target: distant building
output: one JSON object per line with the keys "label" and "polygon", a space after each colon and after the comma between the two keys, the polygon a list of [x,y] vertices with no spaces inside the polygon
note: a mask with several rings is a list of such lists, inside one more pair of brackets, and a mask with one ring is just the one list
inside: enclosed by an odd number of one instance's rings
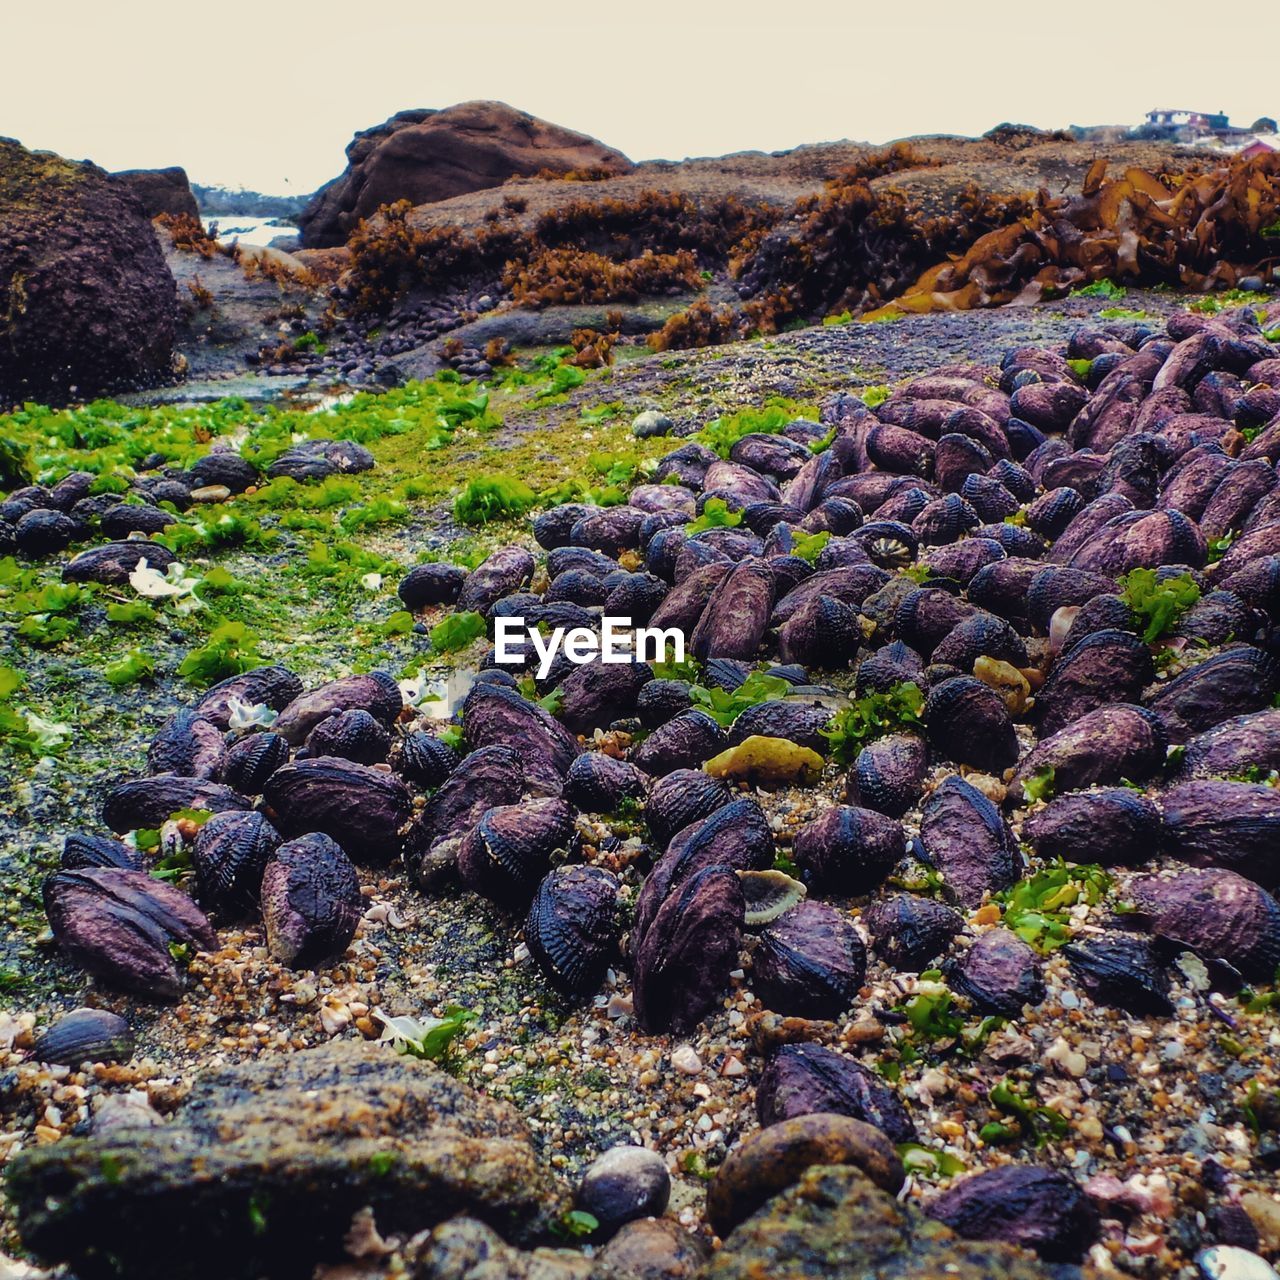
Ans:
{"label": "distant building", "polygon": [[1220,133],[1232,130],[1227,113],[1209,113],[1178,109],[1155,109],[1147,113],[1146,122],[1148,127],[1175,132],[1185,131],[1195,137],[1208,133]]}

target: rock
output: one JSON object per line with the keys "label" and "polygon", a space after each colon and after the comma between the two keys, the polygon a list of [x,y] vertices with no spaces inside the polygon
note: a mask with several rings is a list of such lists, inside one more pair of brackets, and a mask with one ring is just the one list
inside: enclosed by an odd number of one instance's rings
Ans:
{"label": "rock", "polygon": [[643,411],[636,415],[632,422],[632,432],[638,438],[645,438],[669,435],[674,427],[673,421],[665,414],[657,410],[650,409]]}
{"label": "rock", "polygon": [[25,1247],[44,1260],[70,1263],[80,1276],[167,1280],[179,1271],[189,1280],[310,1276],[317,1263],[341,1259],[343,1237],[356,1211],[368,1205],[382,1232],[417,1233],[458,1212],[481,1217],[518,1243],[541,1234],[561,1203],[560,1192],[539,1167],[525,1124],[510,1106],[489,1100],[425,1061],[397,1054],[387,1046],[356,1040],[259,1060],[203,1075],[176,1117],[166,1125],[64,1140],[29,1150],[10,1163],[7,1191]]}
{"label": "rock", "polygon": [[370,217],[382,205],[406,199],[416,206],[500,185],[511,177],[600,167],[612,174],[627,172],[633,167],[624,155],[587,136],[547,122],[498,102],[472,101],[437,111],[409,110],[355,136],[347,148],[348,167],[344,173],[320,189],[297,219],[305,248],[342,245],[361,218]]}
{"label": "rock", "polygon": [[649,1218],[627,1223],[598,1255],[601,1262],[631,1280],[691,1280],[706,1263],[708,1251],[703,1242],[672,1220],[663,1218]]}
{"label": "rock", "polygon": [[577,1190],[576,1207],[597,1218],[600,1238],[611,1237],[625,1223],[641,1218],[659,1216],[665,1211],[670,1193],[670,1179],[665,1162],[656,1152],[637,1146],[620,1145],[607,1150],[589,1166]]}
{"label": "rock", "polygon": [[877,1128],[849,1117],[827,1113],[816,1113],[787,1119],[750,1134],[732,1149],[716,1173],[708,1191],[707,1214],[711,1227],[724,1238],[770,1198],[799,1180],[807,1168],[816,1165],[850,1165],[858,1169],[878,1187],[896,1195],[904,1180],[903,1166],[891,1141]]}
{"label": "rock", "polygon": [[[491,1227],[471,1217],[456,1217],[439,1225],[424,1240],[410,1244],[414,1265],[411,1273],[415,1280],[515,1280],[605,1280],[587,1257],[573,1250],[541,1248],[526,1252],[509,1244]],[[348,1269],[340,1268],[328,1274],[346,1273]]]}
{"label": "rock", "polygon": [[155,233],[133,194],[94,165],[74,163],[48,153],[33,153],[11,140],[0,140],[0,365],[0,404],[28,400],[62,404],[71,398],[88,399],[108,391],[153,385],[170,379],[176,303],[175,283],[166,268]]}
{"label": "rock", "polygon": [[[1033,1255],[1003,1243],[978,1244],[962,1241],[940,1224],[927,1219],[912,1205],[899,1203],[856,1168],[847,1166],[816,1166],[803,1172],[793,1186],[776,1196],[736,1228],[704,1272],[705,1280],[758,1280],[762,1277],[821,1277],[825,1280],[864,1280],[868,1277],[900,1280],[1046,1280],[1046,1272]],[[1081,1275],[1080,1271],[1059,1271],[1059,1280]]]}
{"label": "rock", "polygon": [[154,218],[162,214],[200,218],[199,209],[184,168],[174,165],[166,168],[117,171],[110,175],[113,181],[127,188],[137,199],[147,217]]}

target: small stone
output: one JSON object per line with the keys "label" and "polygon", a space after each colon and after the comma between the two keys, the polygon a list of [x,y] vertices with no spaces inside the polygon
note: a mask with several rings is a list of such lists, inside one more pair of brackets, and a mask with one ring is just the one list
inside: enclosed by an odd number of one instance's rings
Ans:
{"label": "small stone", "polygon": [[633,434],[639,438],[669,435],[675,425],[667,415],[653,409],[641,412],[633,419],[632,426]]}
{"label": "small stone", "polygon": [[641,1218],[661,1215],[666,1208],[670,1193],[670,1178],[664,1160],[655,1152],[638,1146],[616,1146],[599,1156],[587,1170],[577,1191],[576,1204],[579,1209],[592,1215],[599,1223],[599,1236],[610,1238],[625,1223]]}
{"label": "small stone", "polygon": [[689,1044],[681,1044],[671,1053],[671,1063],[674,1069],[684,1074],[695,1075],[701,1072],[703,1064],[697,1052]]}
{"label": "small stone", "polygon": [[685,1280],[697,1275],[709,1256],[706,1246],[683,1227],[668,1218],[645,1218],[626,1224],[600,1253],[600,1262],[632,1280]]}
{"label": "small stone", "polygon": [[1265,1247],[1270,1250],[1280,1248],[1280,1204],[1268,1196],[1259,1192],[1247,1192],[1240,1197],[1240,1203],[1251,1219]]}
{"label": "small stone", "polygon": [[227,486],[214,484],[200,487],[192,490],[190,494],[191,500],[195,503],[213,504],[223,502],[231,497],[231,490]]}

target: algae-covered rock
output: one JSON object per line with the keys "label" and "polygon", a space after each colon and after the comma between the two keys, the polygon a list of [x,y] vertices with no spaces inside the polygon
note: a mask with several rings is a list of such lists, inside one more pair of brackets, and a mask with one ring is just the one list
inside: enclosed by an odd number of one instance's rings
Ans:
{"label": "algae-covered rock", "polygon": [[387,1046],[355,1041],[269,1058],[211,1073],[198,1081],[180,1113],[170,1124],[65,1140],[25,1152],[8,1166],[7,1188],[24,1246],[43,1260],[70,1263],[81,1280],[119,1276],[142,1280],[307,1277],[319,1262],[341,1259],[343,1236],[359,1208],[370,1205],[381,1231],[414,1233],[457,1213],[474,1214],[517,1242],[541,1235],[562,1196],[537,1163],[526,1126],[510,1106],[489,1100],[429,1063],[399,1055]]}
{"label": "algae-covered rock", "polygon": [[[790,1280],[809,1277],[829,1280],[967,1280],[1046,1280],[1051,1273],[1032,1254],[1007,1244],[965,1241],[879,1188],[859,1170],[850,1166],[813,1166],[791,1188],[773,1198],[733,1231],[704,1273],[706,1280],[758,1280],[765,1276]],[[1066,1266],[1053,1269],[1055,1280],[1082,1280],[1095,1274],[1089,1270]]]}
{"label": "algae-covered rock", "polygon": [[752,735],[708,760],[703,767],[708,774],[717,777],[747,780],[757,785],[770,786],[815,783],[822,773],[823,759],[815,751],[786,739],[761,735]]}
{"label": "algae-covered rock", "polygon": [[170,378],[176,306],[176,288],[147,215],[129,188],[93,165],[70,162],[48,153],[28,151],[12,139],[0,139],[0,403],[27,400],[63,402],[70,398],[87,399],[113,389],[152,385]]}

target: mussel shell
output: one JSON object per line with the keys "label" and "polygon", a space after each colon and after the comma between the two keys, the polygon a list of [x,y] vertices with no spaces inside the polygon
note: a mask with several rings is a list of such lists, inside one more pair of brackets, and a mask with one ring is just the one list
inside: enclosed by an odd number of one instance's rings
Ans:
{"label": "mussel shell", "polygon": [[1270,786],[1229,781],[1195,780],[1172,786],[1162,797],[1166,849],[1175,856],[1194,865],[1223,867],[1243,874],[1271,890],[1280,884],[1280,791]]}
{"label": "mussel shell", "polygon": [[1056,660],[1047,679],[1036,697],[1035,714],[1041,735],[1048,737],[1101,706],[1113,703],[1135,703],[1155,676],[1150,648],[1134,635],[1116,629],[1104,629],[1087,636]]}
{"label": "mussel shell", "polygon": [[827,904],[805,899],[762,930],[753,956],[752,989],[765,1006],[783,1015],[827,1019],[837,1017],[851,1007],[864,980],[866,964],[865,947],[852,921]]}
{"label": "mussel shell", "polygon": [[797,1116],[813,1114],[842,1114],[872,1125],[897,1144],[915,1140],[916,1129],[899,1095],[871,1070],[853,1058],[816,1043],[782,1044],[770,1054],[756,1088],[756,1109],[762,1126],[769,1126]]}
{"label": "mussel shell", "polygon": [[794,835],[793,855],[803,880],[818,892],[855,896],[870,893],[880,886],[905,855],[906,843],[901,823],[871,809],[836,805],[808,823]]}
{"label": "mussel shell", "polygon": [[860,697],[872,692],[887,692],[900,683],[918,681],[924,664],[919,654],[902,641],[895,641],[883,646],[858,664],[855,673],[855,692]]}
{"label": "mussel shell", "polygon": [[462,841],[458,853],[458,870],[463,884],[475,892],[505,905],[522,906],[527,904],[543,877],[548,873],[553,855],[569,853],[576,844],[575,815],[571,807],[556,797],[487,809]]}
{"label": "mussel shell", "polygon": [[666,679],[654,679],[643,686],[637,696],[635,712],[646,729],[653,729],[692,707],[692,701],[689,684],[685,681]]}
{"label": "mussel shell", "polygon": [[38,1062],[76,1067],[85,1062],[123,1063],[132,1058],[135,1048],[134,1038],[125,1019],[110,1011],[94,1008],[79,1008],[62,1015],[37,1037],[32,1047],[32,1058]]}
{"label": "mussel shell", "polygon": [[65,837],[60,862],[62,869],[97,868],[114,867],[122,869],[135,870],[144,870],[144,860],[136,850],[116,839],[84,833],[73,833]]}
{"label": "mussel shell", "polygon": [[386,727],[394,721],[403,707],[403,698],[396,680],[383,670],[346,677],[330,682],[307,694],[300,695],[287,705],[274,722],[273,730],[293,744],[301,743],[321,721],[344,711],[360,709],[365,711],[380,724]]}
{"label": "mussel shell", "polygon": [[406,609],[414,611],[441,604],[452,604],[458,599],[468,572],[463,566],[440,562],[434,562],[415,566],[399,583],[397,592]]}
{"label": "mussel shell", "polygon": [[1251,646],[1239,645],[1216,654],[1170,680],[1150,699],[1149,706],[1161,715],[1167,726],[1170,740],[1180,744],[1229,718],[1269,706],[1280,684],[1280,668],[1272,657]]}
{"label": "mussel shell", "polygon": [[779,599],[774,607],[771,622],[776,627],[780,627],[812,600],[824,595],[858,607],[873,592],[889,581],[889,576],[883,569],[871,564],[855,564],[819,571],[792,589]]}
{"label": "mussel shell", "polygon": [[963,764],[997,774],[1016,763],[1019,753],[1018,739],[1004,699],[987,684],[971,676],[960,676],[943,680],[930,689],[923,712],[930,744],[942,755]]}
{"label": "mussel shell", "polygon": [[595,506],[582,503],[568,503],[553,507],[537,515],[532,522],[532,533],[539,545],[548,551],[569,545],[573,527],[582,519],[598,510]]}
{"label": "mussel shell", "polygon": [[614,813],[624,800],[644,796],[646,779],[644,774],[632,764],[597,751],[585,752],[576,759],[566,775],[563,799],[581,810],[597,813]]}
{"label": "mussel shell", "polygon": [[913,734],[894,734],[874,741],[860,751],[846,778],[846,798],[852,803],[898,818],[914,805],[921,795],[928,770],[928,753],[923,739]]}
{"label": "mussel shell", "polygon": [[194,841],[193,854],[200,900],[204,907],[226,917],[246,916],[256,908],[264,869],[269,859],[282,842],[281,836],[262,814],[257,812],[214,814],[203,824]]}
{"label": "mussel shell", "polygon": [[973,614],[957,623],[937,645],[932,654],[932,662],[950,664],[965,672],[971,672],[978,658],[984,656],[1003,661],[1020,668],[1028,666],[1028,657],[1025,643],[1009,623],[984,611]]}
{"label": "mussel shell", "polygon": [[751,556],[733,567],[714,589],[689,640],[691,655],[703,660],[714,657],[729,657],[749,660],[754,658],[769,624],[774,602],[775,585],[772,571],[766,561]]}
{"label": "mussel shell", "polygon": [[976,612],[974,606],[939,587],[925,587],[912,590],[901,600],[896,609],[893,625],[896,636],[924,656],[931,655],[934,648],[962,621]]}
{"label": "mussel shell", "polygon": [[965,907],[979,906],[985,894],[1010,887],[1018,878],[1021,862],[1017,842],[995,805],[972,785],[955,775],[948,777],[926,798],[922,810],[920,838],[929,861],[940,872],[948,888]]}
{"label": "mussel shell", "polygon": [[417,730],[402,738],[393,746],[391,758],[392,767],[412,784],[425,790],[431,790],[441,785],[458,765],[462,758],[454,748],[437,736],[423,730]]}
{"label": "mussel shell", "polygon": [[735,872],[725,865],[711,865],[694,872],[664,901],[636,944],[633,971],[633,997],[636,1016],[641,1028],[653,1035],[667,1031],[680,1035],[692,1029],[713,1006],[728,983],[730,972],[737,966],[745,907],[742,887]]}
{"label": "mussel shell", "polygon": [[922,972],[930,967],[949,947],[953,938],[963,930],[964,920],[955,910],[935,900],[902,893],[872,902],[864,911],[861,918],[871,937],[873,950],[881,960],[896,970]]}
{"label": "mussel shell", "polygon": [[486,615],[499,599],[516,591],[533,576],[535,565],[534,557],[524,548],[508,546],[497,549],[467,575],[457,599],[456,606],[459,612],[475,611]]}
{"label": "mussel shell", "polygon": [[1045,999],[1046,989],[1033,948],[1007,928],[996,928],[980,936],[970,947],[947,966],[945,970],[950,988],[969,1000],[979,1013],[1012,1018],[1018,1017],[1024,1005],[1038,1005]]}
{"label": "mussel shell", "polygon": [[557,717],[573,732],[588,735],[597,727],[607,726],[614,720],[630,715],[634,710],[639,692],[653,677],[652,667],[643,662],[612,662],[594,661],[577,666],[558,686],[563,696]]}
{"label": "mussel shell", "polygon": [[367,711],[360,707],[336,713],[320,721],[306,738],[305,749],[309,757],[328,756],[351,760],[357,763],[369,765],[385,762],[391,746],[391,736],[387,729]]}
{"label": "mussel shell", "polygon": [[618,948],[617,898],[619,886],[614,876],[601,868],[577,865],[558,868],[543,878],[531,902],[524,928],[525,942],[543,974],[556,989],[571,995],[588,995],[598,989]]}
{"label": "mussel shell", "polygon": [[495,685],[477,683],[470,689],[463,703],[461,721],[466,740],[473,750],[494,745],[508,746],[520,755],[526,783],[546,795],[557,795],[562,788],[564,776],[581,749],[570,731],[541,707],[529,701],[516,691]]}
{"label": "mussel shell", "polygon": [[148,767],[151,774],[166,773],[214,780],[222,771],[226,745],[222,731],[213,723],[200,717],[190,710],[182,710],[170,717],[153,739],[148,749]]}
{"label": "mussel shell", "polygon": [[288,742],[278,734],[269,731],[251,734],[229,745],[223,759],[221,780],[244,795],[260,795],[272,773],[289,762],[290,750]]}
{"label": "mussel shell", "polygon": [[679,714],[659,726],[641,743],[631,751],[631,762],[650,776],[662,776],[678,769],[695,768],[727,747],[727,737],[722,727],[710,716],[700,710],[689,710]]}
{"label": "mussel shell", "polygon": [[710,815],[733,800],[733,792],[723,779],[713,777],[698,769],[677,769],[654,781],[651,785],[643,813],[649,830],[660,847],[665,847],[676,833]]}
{"label": "mussel shell", "polygon": [[411,815],[411,795],[401,780],[392,773],[338,758],[324,756],[294,762],[279,769],[267,781],[262,795],[275,825],[286,838],[317,832],[332,837],[349,857],[377,865],[386,865],[401,851],[400,829]]}
{"label": "mussel shell", "polygon": [[92,547],[81,552],[65,565],[62,571],[62,581],[76,583],[93,582],[114,586],[125,586],[140,561],[144,561],[151,568],[163,574],[176,559],[175,555],[160,544],[148,541],[125,540]]}
{"label": "mussel shell", "polygon": [[261,885],[261,905],[268,949],[274,958],[294,969],[311,969],[341,955],[351,942],[364,910],[358,875],[341,847],[325,834],[314,832],[278,846],[265,868]]}
{"label": "mussel shell", "polygon": [[782,738],[819,752],[826,750],[829,744],[821,731],[831,722],[832,710],[822,703],[806,701],[798,696],[782,699],[771,699],[748,708],[737,717],[729,730],[728,739],[730,745],[735,745],[754,735]]}
{"label": "mussel shell", "polygon": [[1268,708],[1250,714],[1233,717],[1192,738],[1187,742],[1179,767],[1180,776],[1190,778],[1226,777],[1243,774],[1250,769],[1259,769],[1263,775],[1280,768],[1280,708]]}
{"label": "mussel shell", "polygon": [[157,774],[119,784],[107,794],[102,807],[103,820],[111,830],[121,833],[144,828],[157,829],[174,814],[184,810],[244,810],[252,807],[249,800],[225,785],[205,779],[168,774]]}
{"label": "mussel shell", "polygon": [[232,699],[238,700],[248,705],[263,704],[273,710],[280,711],[303,693],[302,683],[294,673],[281,666],[267,666],[253,669],[213,685],[192,709],[195,714],[225,730],[229,725]]}
{"label": "mussel shell", "polygon": [[862,637],[856,610],[848,604],[832,597],[820,595],[799,609],[780,629],[778,639],[779,656],[783,662],[799,662],[812,667],[830,669],[841,669],[854,657]]}
{"label": "mussel shell", "polygon": [[1139,935],[1116,933],[1069,943],[1061,951],[1093,1000],[1101,1004],[1117,1007],[1135,1016],[1173,1017],[1174,1010],[1169,994],[1169,978],[1150,940]]}
{"label": "mussel shell", "polygon": [[1053,800],[1045,807],[1033,813],[1022,824],[1022,834],[1041,858],[1066,860],[1078,864],[1091,863],[1131,865],[1147,861],[1160,846],[1163,836],[1163,820],[1159,808],[1143,794],[1125,786],[1068,794]]}

